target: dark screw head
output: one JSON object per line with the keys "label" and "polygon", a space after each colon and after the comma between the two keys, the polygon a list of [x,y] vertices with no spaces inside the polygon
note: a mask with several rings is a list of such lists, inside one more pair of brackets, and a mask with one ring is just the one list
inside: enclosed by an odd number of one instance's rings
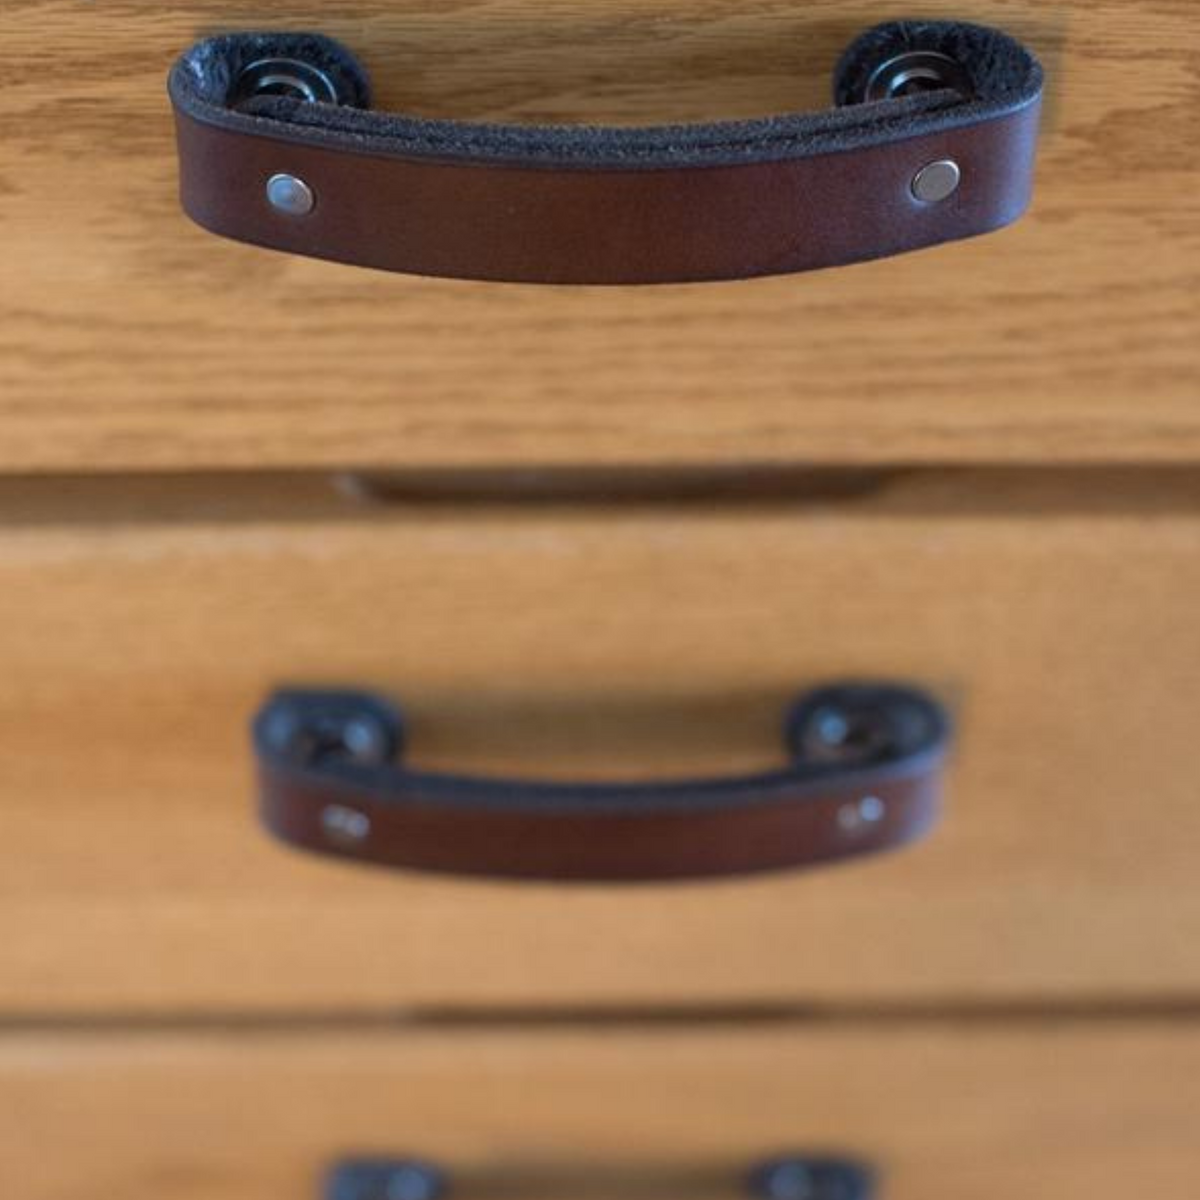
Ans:
{"label": "dark screw head", "polygon": [[414,1160],[356,1160],[337,1165],[329,1175],[326,1200],[439,1200],[446,1193],[446,1178],[440,1170],[430,1164]]}
{"label": "dark screw head", "polygon": [[795,732],[798,738],[798,748],[806,760],[814,763],[847,764],[868,763],[886,754],[894,741],[886,711],[866,706],[857,707],[829,702],[810,712],[804,722]]}
{"label": "dark screw head", "polygon": [[784,1159],[768,1164],[761,1168],[755,1178],[754,1191],[765,1200],[818,1200],[814,1173],[804,1161]]}
{"label": "dark screw head", "polygon": [[974,94],[974,86],[970,75],[955,59],[935,51],[909,51],[895,56],[876,67],[866,83],[864,98],[868,102],[895,99],[930,91],[948,89],[969,97]]}
{"label": "dark screw head", "polygon": [[873,1200],[874,1180],[870,1170],[859,1164],[846,1160],[799,1157],[782,1157],[762,1164],[751,1174],[749,1191],[760,1200]]}
{"label": "dark screw head", "polygon": [[255,97],[280,96],[312,103],[317,102],[337,104],[339,100],[337,88],[328,74],[314,65],[303,60],[271,57],[257,60],[244,67],[238,74],[231,91],[229,106],[235,107]]}
{"label": "dark screw head", "polygon": [[384,712],[346,702],[285,698],[273,702],[262,718],[261,735],[273,751],[293,762],[306,765],[336,759],[367,766],[379,765],[390,760],[398,750],[399,734]]}

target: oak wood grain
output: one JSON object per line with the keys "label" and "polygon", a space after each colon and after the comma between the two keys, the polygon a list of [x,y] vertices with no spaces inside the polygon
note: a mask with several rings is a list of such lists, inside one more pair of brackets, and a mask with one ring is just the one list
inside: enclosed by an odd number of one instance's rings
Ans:
{"label": "oak wood grain", "polygon": [[826,274],[732,285],[609,290],[502,287],[403,278],[282,256],[217,240],[189,225],[177,209],[172,131],[162,83],[172,58],[200,32],[253,26],[314,27],[343,38],[365,56],[386,107],[470,119],[652,121],[737,117],[824,104],[832,61],[857,29],[910,11],[909,0],[654,0],[563,0],[552,7],[520,0],[241,4],[203,0],[165,7],[140,1],[5,0],[0,101],[0,470],[251,466],[954,461],[1196,461],[1200,447],[1198,280],[1196,24],[1191,0],[925,0],[922,12],[996,22],[1031,42],[1050,70],[1038,199],[1028,220],[998,236]]}
{"label": "oak wood grain", "polygon": [[[771,1003],[1194,998],[1200,991],[1200,814],[1192,763],[1200,692],[1200,480],[1190,471],[1139,474],[984,472],[897,476],[873,494],[691,503],[456,504],[444,498],[369,505],[303,480],[11,481],[0,488],[0,730],[0,1008],[9,1013],[374,1011],[393,1007]],[[382,873],[303,856],[274,844],[255,826],[247,720],[265,691],[280,682],[375,686],[399,698],[409,713],[415,763],[563,779],[734,773],[779,763],[781,713],[802,686],[842,676],[909,679],[939,691],[960,725],[945,822],[926,844],[887,857],[806,874],[715,885],[631,888],[515,886]]]}
{"label": "oak wood grain", "polygon": [[1200,1164],[1200,1037],[1190,1024],[1062,1025],[833,1026],[693,1030],[389,1033],[294,1031],[262,1034],[12,1035],[0,1037],[0,1147],[7,1187],[26,1200],[69,1200],[99,1194],[110,1200],[316,1200],[322,1175],[336,1157],[364,1153],[431,1156],[451,1171],[464,1200],[591,1198],[734,1200],[741,1174],[760,1157],[796,1148],[858,1154],[878,1164],[885,1200],[996,1200],[1040,1196],[1105,1200],[1191,1194]]}

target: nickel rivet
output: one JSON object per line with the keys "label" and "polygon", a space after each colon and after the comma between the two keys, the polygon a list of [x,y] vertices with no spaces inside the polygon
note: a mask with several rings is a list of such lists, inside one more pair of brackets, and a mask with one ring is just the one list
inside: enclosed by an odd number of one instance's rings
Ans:
{"label": "nickel rivet", "polygon": [[911,186],[914,197],[923,203],[935,203],[945,200],[957,190],[961,181],[961,171],[956,161],[946,159],[929,163],[920,169],[914,177]]}
{"label": "nickel rivet", "polygon": [[310,186],[302,179],[291,174],[279,173],[269,177],[266,186],[266,194],[268,201],[276,210],[292,216],[301,216],[310,213],[315,205],[315,196]]}
{"label": "nickel rivet", "polygon": [[881,821],[887,812],[884,801],[877,796],[869,795],[855,802],[845,804],[838,810],[838,824],[846,833],[857,833]]}
{"label": "nickel rivet", "polygon": [[337,846],[348,847],[361,845],[369,835],[371,826],[370,818],[364,812],[342,805],[329,805],[321,813],[321,826],[327,840]]}

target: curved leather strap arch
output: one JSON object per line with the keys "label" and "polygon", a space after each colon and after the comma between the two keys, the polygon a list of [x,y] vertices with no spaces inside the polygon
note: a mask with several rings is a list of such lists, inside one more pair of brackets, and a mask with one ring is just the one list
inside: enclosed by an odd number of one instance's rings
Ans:
{"label": "curved leather strap arch", "polygon": [[925,693],[893,686],[850,684],[821,688],[801,700],[787,723],[793,761],[787,768],[749,777],[669,783],[573,784],[487,779],[408,770],[395,762],[402,738],[399,714],[387,702],[367,693],[287,690],[271,697],[255,720],[262,820],[277,837],[306,849],[389,866],[462,874],[564,880],[646,880],[728,875],[793,867],[869,853],[904,844],[924,834],[936,820],[949,727],[942,708]]}
{"label": "curved leather strap arch", "polygon": [[[851,46],[836,69],[836,109],[748,121],[645,128],[489,125],[413,118],[370,110],[367,78],[349,50],[315,33],[239,33],[202,40],[177,60],[168,83],[177,125],[182,203],[195,221],[220,235],[296,253],[426,276],[526,282],[619,284],[729,279],[799,271],[885,256],[993,230],[1017,219],[1030,199],[1042,80],[1041,66],[1023,46],[998,30],[955,22],[893,22],[868,31]],[[964,90],[946,88],[868,102],[869,78],[884,62],[917,50],[951,59]],[[305,63],[330,89],[324,100],[244,92],[247,67],[272,58]],[[956,191],[939,201],[920,200],[912,184],[923,167],[949,159],[962,175]],[[278,174],[302,179],[312,206],[307,212],[282,212],[267,202],[266,182]]]}

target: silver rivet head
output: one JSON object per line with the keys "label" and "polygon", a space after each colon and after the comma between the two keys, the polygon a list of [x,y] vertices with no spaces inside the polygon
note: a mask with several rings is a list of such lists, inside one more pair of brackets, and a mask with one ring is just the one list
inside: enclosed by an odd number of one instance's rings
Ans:
{"label": "silver rivet head", "polygon": [[321,824],[324,835],[331,844],[342,847],[354,847],[362,844],[370,833],[371,823],[369,817],[361,811],[342,805],[329,805],[321,813]]}
{"label": "silver rivet head", "polygon": [[912,182],[911,189],[916,199],[925,203],[935,203],[945,200],[957,190],[961,181],[961,170],[955,161],[947,159],[929,163],[917,172]]}
{"label": "silver rivet head", "polygon": [[310,213],[315,205],[315,195],[307,183],[294,175],[281,173],[271,176],[266,185],[266,194],[268,201],[275,209],[288,215],[299,216]]}
{"label": "silver rivet head", "polygon": [[886,806],[882,799],[872,794],[855,802],[844,804],[838,811],[838,824],[845,833],[857,834],[879,823],[886,815]]}

